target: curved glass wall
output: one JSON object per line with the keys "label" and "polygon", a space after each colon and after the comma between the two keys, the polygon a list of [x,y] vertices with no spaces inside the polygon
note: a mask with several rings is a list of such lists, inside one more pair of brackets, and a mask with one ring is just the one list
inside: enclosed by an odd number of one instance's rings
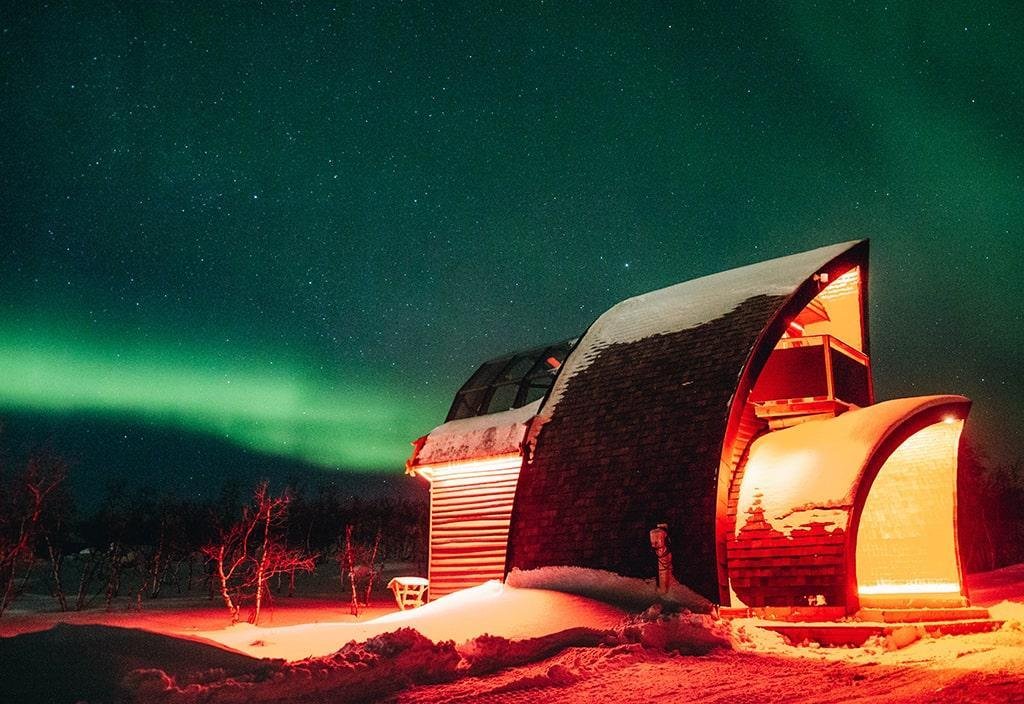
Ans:
{"label": "curved glass wall", "polygon": [[457,393],[446,420],[449,421],[504,411],[523,406],[543,397],[552,384],[557,372],[577,338],[493,359],[482,364]]}

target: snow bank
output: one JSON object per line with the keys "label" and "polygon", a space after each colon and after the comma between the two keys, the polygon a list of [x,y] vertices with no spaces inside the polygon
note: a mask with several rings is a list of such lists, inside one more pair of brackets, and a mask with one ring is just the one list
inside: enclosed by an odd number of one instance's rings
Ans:
{"label": "snow bank", "polygon": [[752,619],[734,619],[729,622],[730,630],[729,638],[733,648],[740,651],[781,654],[791,652],[793,648],[784,636],[777,632],[755,626]]}
{"label": "snow bank", "polygon": [[[352,642],[330,655],[291,663],[271,662],[265,671],[233,677],[211,678],[183,685],[174,677],[155,669],[136,670],[125,677],[124,686],[137,700],[162,704],[301,702],[350,702],[376,700],[414,685],[449,682],[465,676],[479,676],[544,660],[566,650],[604,646],[613,650],[638,646],[660,652],[700,656],[719,649],[729,649],[728,626],[705,615],[691,613],[664,615],[657,606],[613,629],[576,628],[520,641],[486,634],[457,647],[451,640],[435,643],[408,627],[374,637],[363,643]],[[578,671],[555,664],[540,675],[514,679],[503,691],[520,691],[539,687],[572,685],[582,677]]]}
{"label": "snow bank", "polygon": [[612,636],[608,631],[601,631],[588,628],[575,628],[537,638],[515,641],[500,637],[487,635],[479,637],[459,646],[458,650],[465,660],[467,673],[479,675],[540,660],[570,647],[592,647],[608,642]]}
{"label": "snow bank", "polygon": [[31,702],[122,701],[133,688],[122,686],[122,679],[134,670],[159,668],[164,680],[192,683],[236,677],[264,672],[275,663],[255,659],[183,637],[175,637],[138,629],[98,625],[79,625],[57,624],[54,628],[0,639],[0,702],[26,704]]}
{"label": "snow bank", "polygon": [[397,612],[361,623],[321,623],[273,628],[256,627],[248,624],[238,624],[226,630],[199,632],[199,636],[256,657],[273,657],[295,660],[332,653],[343,643],[363,640],[404,627],[413,628],[431,640],[463,642],[485,634],[512,639],[534,638],[580,627],[602,630],[612,628],[627,616],[624,610],[613,605],[576,595],[538,589],[517,588],[492,581],[479,586],[453,593],[412,610]]}
{"label": "snow bank", "polygon": [[243,704],[290,702],[298,703],[330,701],[336,703],[372,701],[415,684],[445,682],[457,677],[461,659],[452,642],[434,643],[412,629],[407,628],[372,638],[362,643],[351,642],[331,655],[288,664],[273,664],[265,672],[183,685],[159,669],[133,671],[124,681],[124,688],[131,692],[135,700],[160,704]]}
{"label": "snow bank", "polygon": [[1003,628],[1011,630],[1024,630],[1024,603],[1018,602],[1004,601],[988,608],[991,617],[996,620],[1000,620],[1005,622]]}
{"label": "snow bank", "polygon": [[638,617],[629,621],[617,631],[620,641],[626,643],[638,643],[649,649],[684,655],[705,655],[715,650],[732,648],[731,637],[728,623],[706,614],[678,613],[663,615],[661,605],[655,605]]}
{"label": "snow bank", "polygon": [[608,571],[570,566],[557,566],[525,571],[514,568],[507,577],[506,583],[513,587],[551,590],[584,596],[590,598],[635,609],[644,609],[654,604],[659,604],[701,613],[709,613],[714,606],[703,597],[681,584],[674,582],[667,594],[658,591],[654,580],[625,577]]}
{"label": "snow bank", "polygon": [[1024,563],[1020,563],[985,572],[969,574],[966,580],[972,604],[980,606],[989,606],[1004,601],[1024,602]]}

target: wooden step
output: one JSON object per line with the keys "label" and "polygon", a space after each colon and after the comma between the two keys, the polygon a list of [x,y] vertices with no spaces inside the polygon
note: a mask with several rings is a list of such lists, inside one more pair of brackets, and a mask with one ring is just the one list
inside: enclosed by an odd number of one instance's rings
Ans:
{"label": "wooden step", "polygon": [[893,623],[914,623],[936,621],[982,620],[989,618],[989,613],[987,609],[976,607],[964,607],[962,608],[862,608],[854,615],[856,620],[870,622]]}
{"label": "wooden step", "polygon": [[879,623],[857,622],[835,623],[787,623],[757,619],[752,625],[779,633],[794,644],[815,643],[828,647],[852,646],[857,647],[864,645],[869,638],[878,637],[884,639],[886,647],[901,648],[924,635],[937,636],[987,632],[997,630],[1003,625],[1003,621],[988,619],[919,622],[915,623]]}

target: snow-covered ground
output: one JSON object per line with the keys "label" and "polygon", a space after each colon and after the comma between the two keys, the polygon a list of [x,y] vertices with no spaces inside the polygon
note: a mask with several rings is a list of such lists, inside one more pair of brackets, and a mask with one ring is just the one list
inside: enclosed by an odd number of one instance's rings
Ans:
{"label": "snow-covered ground", "polygon": [[[38,616],[33,629],[26,614],[18,616],[17,636],[0,639],[0,701],[247,702],[395,701],[523,702],[545,697],[559,702],[646,701],[781,702],[989,702],[1024,701],[1024,564],[971,578],[976,604],[994,604],[992,615],[1008,622],[998,632],[937,638],[876,639],[859,648],[795,646],[745,620],[722,622],[707,614],[672,611],[688,597],[685,591],[641,614],[628,610],[650,587],[637,580],[616,580],[608,575],[552,571],[536,575],[517,575],[509,586],[492,583],[449,596],[415,610],[357,619],[344,616],[336,603],[328,620],[313,624],[279,625],[293,621],[284,616],[273,625],[197,629],[184,611],[176,622],[171,612],[135,624],[149,629],[63,624],[39,631],[57,618],[51,614]],[[570,585],[577,595],[552,590]],[[12,633],[3,619],[0,634]],[[260,660],[252,655],[290,660]]]}
{"label": "snow-covered ground", "polygon": [[626,612],[614,606],[579,596],[552,591],[514,588],[494,581],[438,599],[416,609],[394,612],[368,621],[321,623],[269,628],[238,624],[228,629],[196,632],[196,636],[256,657],[274,657],[292,661],[334,653],[341,645],[353,641],[362,641],[401,628],[412,628],[434,642],[450,640],[461,643],[484,634],[515,640],[534,638],[580,627],[604,630],[614,627],[626,617]]}

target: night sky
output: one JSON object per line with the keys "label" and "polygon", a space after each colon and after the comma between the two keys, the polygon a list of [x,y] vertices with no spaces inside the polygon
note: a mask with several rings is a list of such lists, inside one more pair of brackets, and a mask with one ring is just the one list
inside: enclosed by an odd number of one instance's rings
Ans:
{"label": "night sky", "polygon": [[266,471],[276,462],[399,476],[411,441],[441,421],[458,386],[485,357],[578,335],[606,308],[625,297],[709,273],[839,241],[872,238],[871,301],[872,349],[878,397],[960,392],[976,401],[967,432],[996,461],[1021,457],[1024,242],[1024,5],[979,3],[779,3],[637,4],[513,3],[9,3],[0,12],[0,258],[0,449],[47,447],[77,457],[89,479],[164,476],[189,491],[224,474]]}

